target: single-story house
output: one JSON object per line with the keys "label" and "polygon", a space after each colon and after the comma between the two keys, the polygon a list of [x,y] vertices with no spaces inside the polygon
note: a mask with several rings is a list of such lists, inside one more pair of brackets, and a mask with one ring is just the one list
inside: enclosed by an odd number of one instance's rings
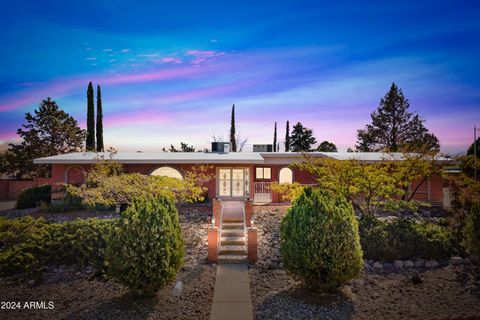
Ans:
{"label": "single-story house", "polygon": [[[271,186],[273,182],[288,183],[297,182],[301,184],[315,184],[315,179],[310,173],[295,169],[288,168],[291,163],[303,161],[303,154],[292,152],[229,152],[178,152],[174,153],[160,152],[118,152],[112,155],[112,159],[123,164],[126,172],[136,172],[148,175],[165,175],[182,179],[185,172],[197,165],[208,165],[214,178],[206,184],[209,199],[236,200],[252,199],[255,204],[282,203],[286,202],[282,196],[272,191]],[[84,152],[78,152],[36,159],[35,164],[52,164],[52,173],[51,182],[54,189],[63,183],[80,184],[84,182],[86,173],[92,165],[96,163],[100,157],[108,158],[110,154],[106,153]],[[425,180],[415,193],[415,199],[445,205],[449,197],[440,176],[432,176]],[[372,162],[379,161],[383,159],[394,159],[401,160],[402,153],[361,153],[327,152],[310,152],[309,157],[326,157],[340,160],[353,159]]]}

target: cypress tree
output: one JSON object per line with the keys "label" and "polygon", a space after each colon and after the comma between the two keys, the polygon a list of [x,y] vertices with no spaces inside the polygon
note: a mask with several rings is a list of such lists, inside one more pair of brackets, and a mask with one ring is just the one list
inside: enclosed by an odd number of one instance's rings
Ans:
{"label": "cypress tree", "polygon": [[99,85],[97,87],[97,105],[96,126],[96,131],[97,149],[95,149],[99,152],[103,152],[104,150],[103,133],[103,117],[102,106],[101,93],[101,89]]}
{"label": "cypress tree", "polygon": [[275,121],[274,129],[274,133],[273,148],[273,152],[277,152],[278,151],[277,148],[277,124]]}
{"label": "cypress tree", "polygon": [[289,125],[289,121],[287,121],[286,124],[286,128],[285,145],[285,152],[288,152],[290,149],[290,140]]}
{"label": "cypress tree", "polygon": [[231,151],[233,152],[237,152],[236,136],[235,129],[235,106],[234,103],[232,107],[231,118],[230,139],[231,147]]}
{"label": "cypress tree", "polygon": [[87,129],[86,146],[86,150],[89,151],[94,151],[95,149],[95,130],[94,107],[94,96],[93,87],[91,82],[90,81],[88,86],[87,93]]}

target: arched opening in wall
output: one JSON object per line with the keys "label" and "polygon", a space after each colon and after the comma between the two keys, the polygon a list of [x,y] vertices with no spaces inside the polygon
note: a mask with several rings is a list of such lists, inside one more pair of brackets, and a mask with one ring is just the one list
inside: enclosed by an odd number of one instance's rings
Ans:
{"label": "arched opening in wall", "polygon": [[65,183],[75,185],[80,185],[85,183],[85,175],[86,173],[84,168],[80,166],[74,166],[72,167],[68,167],[65,172]]}
{"label": "arched opening in wall", "polygon": [[293,183],[293,172],[290,168],[286,167],[283,167],[279,172],[279,180],[278,180],[280,184],[289,184]]}
{"label": "arched opening in wall", "polygon": [[164,176],[174,178],[181,180],[183,180],[183,176],[180,171],[172,167],[164,166],[156,169],[151,172],[150,175],[157,176]]}

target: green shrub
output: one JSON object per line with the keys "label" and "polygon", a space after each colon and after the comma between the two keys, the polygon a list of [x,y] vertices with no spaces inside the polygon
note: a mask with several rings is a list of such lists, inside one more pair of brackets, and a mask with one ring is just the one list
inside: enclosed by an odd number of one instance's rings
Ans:
{"label": "green shrub", "polygon": [[86,209],[86,206],[82,204],[82,199],[78,197],[73,196],[66,193],[64,198],[63,199],[50,204],[43,208],[42,209],[43,212],[54,213],[61,213],[78,211]]}
{"label": "green shrub", "polygon": [[101,272],[103,268],[106,243],[106,237],[112,224],[112,220],[89,219],[85,220],[77,220],[60,224],[30,217],[25,217],[18,219],[10,219],[0,218],[0,277],[13,276],[20,278],[33,278],[40,281],[45,266],[65,264],[81,267],[91,265]]}
{"label": "green shrub", "polygon": [[32,208],[39,206],[43,202],[50,203],[51,193],[51,185],[44,185],[42,186],[24,189],[20,194],[16,204],[17,209],[21,209]]}
{"label": "green shrub", "polygon": [[134,198],[131,205],[121,215],[120,219],[116,221],[115,226],[109,237],[106,258],[108,273],[114,279],[130,288],[132,293],[142,296],[152,296],[163,286],[174,278],[182,264],[184,253],[184,246],[179,223],[178,212],[172,200],[166,197],[159,197],[158,199],[150,198]]}
{"label": "green shrub", "polygon": [[455,240],[454,233],[447,227],[437,225],[428,222],[416,223],[413,219],[401,218],[392,222],[386,222],[370,216],[365,216],[360,219],[360,235],[361,243],[365,258],[370,259],[384,261],[389,261],[397,259],[410,259],[414,258],[435,259],[443,259],[448,258],[456,252]]}
{"label": "green shrub", "polygon": [[359,241],[358,226],[352,206],[346,199],[323,190],[307,188],[293,204],[281,222],[281,252],[285,268],[289,274],[304,281],[306,285],[316,290],[327,291],[332,291],[344,283],[358,276],[362,266],[362,252]]}
{"label": "green shrub", "polygon": [[480,256],[480,204],[476,203],[472,205],[469,213],[466,220],[466,224],[464,228],[464,235],[463,233],[464,238],[462,244],[466,250],[469,254],[474,255]]}

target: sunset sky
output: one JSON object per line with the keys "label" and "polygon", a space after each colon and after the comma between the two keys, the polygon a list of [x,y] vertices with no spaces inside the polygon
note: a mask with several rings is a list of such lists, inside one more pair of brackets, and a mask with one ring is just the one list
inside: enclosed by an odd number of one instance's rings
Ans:
{"label": "sunset sky", "polygon": [[89,80],[102,87],[105,144],[121,150],[159,150],[164,146],[186,142],[199,148],[208,146],[213,134],[228,134],[231,107],[234,102],[237,110],[237,126],[250,143],[272,143],[274,121],[278,123],[280,142],[284,137],[285,121],[302,123],[313,130],[318,141],[332,140],[342,152],[356,143],[356,130],[362,128],[394,80],[411,102],[411,109],[426,119],[426,126],[439,138],[443,151],[455,153],[465,150],[473,139],[473,125],[480,125],[480,7],[475,1],[335,1],[89,1],[42,1],[13,1],[3,4],[0,25],[0,145],[17,139],[16,130],[23,122],[25,112],[33,111],[42,99],[50,96],[85,128],[86,112],[86,91]]}

